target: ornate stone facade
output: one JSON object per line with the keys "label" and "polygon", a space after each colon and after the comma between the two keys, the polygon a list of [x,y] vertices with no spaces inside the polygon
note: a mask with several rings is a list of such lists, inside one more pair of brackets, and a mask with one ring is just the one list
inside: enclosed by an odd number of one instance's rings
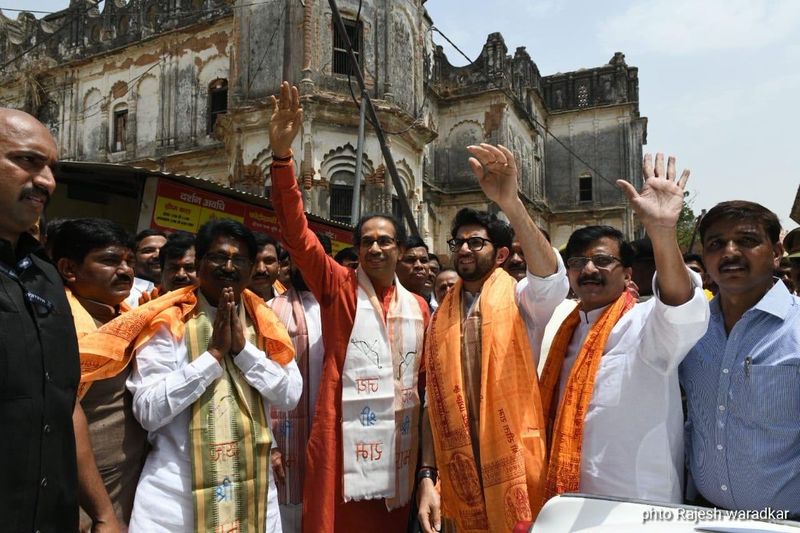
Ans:
{"label": "ornate stone facade", "polygon": [[[269,193],[271,153],[268,144],[269,99],[284,78],[300,87],[305,114],[302,132],[293,148],[307,210],[324,217],[346,220],[356,161],[358,107],[351,94],[341,42],[326,1],[130,0],[126,3],[106,1],[101,14],[92,4],[74,0],[69,8],[39,20],[24,12],[15,21],[0,14],[0,81],[2,105],[26,109],[39,117],[54,131],[62,159],[116,162],[213,179],[247,191]],[[339,8],[355,41],[364,77],[389,143],[408,200],[422,235],[439,252],[444,252],[451,216],[462,206],[488,207],[468,168],[465,145],[479,142],[504,143],[518,155],[521,171],[521,192],[534,218],[554,236],[554,244],[562,244],[573,227],[603,221],[633,231],[632,218],[621,194],[603,179],[625,178],[640,183],[641,148],[646,136],[646,119],[639,117],[637,69],[626,65],[621,53],[599,68],[543,77],[523,47],[510,56],[500,33],[490,34],[480,55],[470,66],[453,67],[431,38],[432,22],[421,0],[363,0],[360,13],[358,0],[338,0]],[[375,133],[367,124],[363,158],[362,211],[399,210],[398,195],[387,175]],[[547,130],[572,149],[588,166],[568,152]]]}

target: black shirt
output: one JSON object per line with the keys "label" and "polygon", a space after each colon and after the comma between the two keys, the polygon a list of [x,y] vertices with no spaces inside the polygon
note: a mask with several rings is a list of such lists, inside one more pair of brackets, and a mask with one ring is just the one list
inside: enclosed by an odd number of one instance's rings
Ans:
{"label": "black shirt", "polygon": [[78,348],[73,319],[60,276],[35,239],[23,233],[15,251],[7,240],[0,239],[0,480],[0,532],[75,532],[78,526],[77,469],[72,417],[80,375]]}

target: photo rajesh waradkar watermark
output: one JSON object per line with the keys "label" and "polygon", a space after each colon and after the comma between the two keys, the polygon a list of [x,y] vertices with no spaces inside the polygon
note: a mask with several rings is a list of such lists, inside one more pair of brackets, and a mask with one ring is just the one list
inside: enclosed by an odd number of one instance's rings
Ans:
{"label": "photo rajesh waradkar watermark", "polygon": [[652,507],[642,512],[642,523],[655,522],[684,522],[696,524],[702,521],[734,521],[757,520],[767,521],[772,520],[788,520],[790,515],[789,511],[778,509],[766,508],[759,510],[731,510],[715,508],[666,508]]}

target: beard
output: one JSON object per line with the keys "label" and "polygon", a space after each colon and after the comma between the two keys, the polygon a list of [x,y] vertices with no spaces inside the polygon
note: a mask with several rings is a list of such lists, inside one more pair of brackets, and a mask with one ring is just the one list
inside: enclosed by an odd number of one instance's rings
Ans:
{"label": "beard", "polygon": [[455,269],[458,274],[463,280],[471,282],[480,280],[487,276],[495,268],[495,255],[489,256],[483,256],[475,254],[474,257],[475,261],[474,264],[468,265],[463,265],[459,263],[458,258],[456,258]]}

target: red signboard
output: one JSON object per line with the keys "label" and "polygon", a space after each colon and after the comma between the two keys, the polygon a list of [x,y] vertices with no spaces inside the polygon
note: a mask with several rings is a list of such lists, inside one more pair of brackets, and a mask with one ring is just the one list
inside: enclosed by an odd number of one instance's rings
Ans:
{"label": "red signboard", "polygon": [[[222,218],[235,220],[241,222],[252,230],[268,234],[277,239],[280,238],[276,215],[272,209],[253,205],[160,177],[158,181],[156,198],[150,227],[170,231],[181,230],[195,233],[208,220]],[[352,235],[348,230],[309,220],[309,226],[313,231],[327,235],[331,239],[334,253],[345,247],[352,246]]]}

